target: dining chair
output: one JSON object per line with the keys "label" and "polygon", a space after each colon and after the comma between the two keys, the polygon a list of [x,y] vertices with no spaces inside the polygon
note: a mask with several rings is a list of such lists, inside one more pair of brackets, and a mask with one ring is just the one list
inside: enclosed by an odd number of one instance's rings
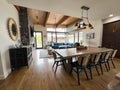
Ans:
{"label": "dining chair", "polygon": [[56,64],[55,73],[57,71],[57,67],[63,65],[64,69],[66,69],[65,66],[64,60],[65,62],[65,60],[61,55],[54,51],[52,51],[53,56],[54,60],[54,62],[52,68],[53,69]]}
{"label": "dining chair", "polygon": [[96,54],[91,54],[90,60],[89,61],[87,69],[88,68],[90,72],[90,76],[92,80],[92,67],[95,67],[98,74],[99,75],[100,75],[98,70],[97,65],[99,65],[99,61],[101,54],[102,53],[94,53]]}
{"label": "dining chair", "polygon": [[89,61],[89,56],[91,55],[86,55],[82,56],[79,56],[77,61],[76,62],[72,62],[71,65],[71,74],[73,70],[74,71],[77,73],[78,85],[80,85],[80,79],[79,75],[81,71],[84,71],[87,78],[88,79],[89,79],[87,74],[86,69],[87,66]]}
{"label": "dining chair", "polygon": [[111,62],[113,66],[113,68],[115,68],[115,64],[114,64],[113,60],[117,52],[117,50],[113,50],[112,52],[111,50],[110,56],[107,62],[109,70],[110,70],[110,67],[109,62]]}
{"label": "dining chair", "polygon": [[99,63],[101,71],[102,75],[103,74],[103,70],[102,65],[104,64],[106,68],[107,71],[109,71],[107,64],[109,57],[111,52],[109,51],[105,52],[102,52],[102,54],[100,58]]}

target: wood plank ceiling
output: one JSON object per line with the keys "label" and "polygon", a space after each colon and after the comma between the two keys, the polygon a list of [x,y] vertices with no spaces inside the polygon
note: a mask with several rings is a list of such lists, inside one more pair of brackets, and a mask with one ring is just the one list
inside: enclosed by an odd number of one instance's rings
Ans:
{"label": "wood plank ceiling", "polygon": [[[48,25],[53,25],[57,27],[60,26],[66,26],[67,27],[79,21],[80,19],[81,18],[77,18],[73,17],[60,14],[51,12],[47,12],[39,10],[32,9],[28,8],[28,14],[33,23],[33,24],[37,24],[45,26]],[[19,6],[15,6],[18,11],[20,11],[20,7]]]}

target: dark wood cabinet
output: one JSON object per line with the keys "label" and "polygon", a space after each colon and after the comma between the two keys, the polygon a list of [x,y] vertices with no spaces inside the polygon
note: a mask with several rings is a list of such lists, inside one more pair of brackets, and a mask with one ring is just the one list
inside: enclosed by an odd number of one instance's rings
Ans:
{"label": "dark wood cabinet", "polygon": [[102,45],[104,47],[115,49],[119,50],[118,51],[116,55],[117,58],[120,58],[120,21],[116,21],[114,22],[108,23],[103,25],[103,32]]}
{"label": "dark wood cabinet", "polygon": [[23,66],[29,66],[30,61],[31,63],[32,57],[32,47],[23,47],[21,48],[13,48],[9,49],[10,60],[11,66],[12,71],[19,68]]}

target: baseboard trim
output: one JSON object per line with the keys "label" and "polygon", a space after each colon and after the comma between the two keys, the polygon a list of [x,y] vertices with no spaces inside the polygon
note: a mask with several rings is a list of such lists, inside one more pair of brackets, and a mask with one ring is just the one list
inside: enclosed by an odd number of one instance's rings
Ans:
{"label": "baseboard trim", "polygon": [[4,75],[0,75],[0,80],[1,80],[5,79]]}
{"label": "baseboard trim", "polygon": [[11,69],[9,69],[8,72],[7,71],[4,75],[0,75],[0,80],[6,79],[11,72]]}
{"label": "baseboard trim", "polygon": [[8,78],[6,77],[11,73],[11,69],[9,69],[8,72],[7,71],[4,75],[4,78]]}

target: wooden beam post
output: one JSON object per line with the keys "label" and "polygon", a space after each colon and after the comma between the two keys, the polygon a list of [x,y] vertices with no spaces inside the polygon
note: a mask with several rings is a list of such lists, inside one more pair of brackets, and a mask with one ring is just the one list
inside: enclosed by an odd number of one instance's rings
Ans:
{"label": "wooden beam post", "polygon": [[50,13],[51,12],[46,12],[45,20],[43,26],[45,27],[47,23]]}
{"label": "wooden beam post", "polygon": [[67,25],[67,27],[68,27],[76,23],[77,22],[81,21],[81,19],[79,18]]}
{"label": "wooden beam post", "polygon": [[17,10],[18,12],[22,9],[18,6],[14,5],[14,6]]}
{"label": "wooden beam post", "polygon": [[62,23],[70,17],[68,16],[63,16],[58,22],[56,25],[56,27],[60,25]]}

